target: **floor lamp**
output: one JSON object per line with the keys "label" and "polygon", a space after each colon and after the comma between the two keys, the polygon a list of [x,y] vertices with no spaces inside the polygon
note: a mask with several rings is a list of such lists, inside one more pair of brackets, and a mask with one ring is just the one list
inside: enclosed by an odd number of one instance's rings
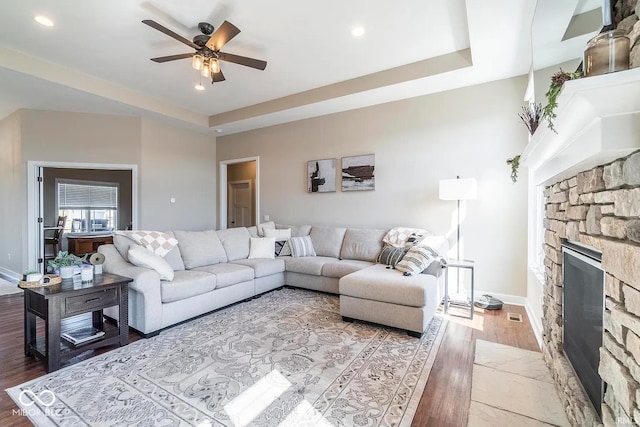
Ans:
{"label": "floor lamp", "polygon": [[[460,259],[460,231],[461,227],[460,216],[460,200],[472,200],[477,198],[477,183],[475,178],[461,179],[459,176],[454,179],[439,180],[439,198],[442,200],[457,200],[457,238],[456,242],[457,252],[457,259]],[[457,279],[457,293],[460,294],[460,279],[458,274]]]}

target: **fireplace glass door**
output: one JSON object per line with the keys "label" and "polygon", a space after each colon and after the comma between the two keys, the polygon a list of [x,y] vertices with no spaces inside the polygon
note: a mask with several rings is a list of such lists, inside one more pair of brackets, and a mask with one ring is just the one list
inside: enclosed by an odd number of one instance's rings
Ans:
{"label": "fireplace glass door", "polygon": [[563,348],[565,353],[582,384],[597,413],[601,416],[601,404],[603,400],[603,383],[598,373],[599,358],[599,349],[602,345],[603,339],[604,293],[604,273],[600,264],[600,255],[594,251],[567,242],[563,247],[563,317],[564,321],[563,338]]}

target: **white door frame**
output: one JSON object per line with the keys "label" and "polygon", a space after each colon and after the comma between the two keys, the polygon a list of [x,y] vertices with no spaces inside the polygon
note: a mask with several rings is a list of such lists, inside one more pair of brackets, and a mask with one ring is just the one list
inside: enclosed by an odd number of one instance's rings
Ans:
{"label": "white door frame", "polygon": [[255,223],[259,225],[260,211],[260,167],[259,156],[249,157],[219,161],[219,208],[218,229],[227,229],[228,189],[227,166],[232,164],[256,161],[255,191]]}
{"label": "white door frame", "polygon": [[36,269],[37,265],[38,247],[38,234],[36,225],[38,214],[38,203],[37,199],[38,195],[37,170],[41,167],[79,169],[97,169],[120,170],[130,170],[132,174],[131,178],[132,190],[132,223],[133,229],[137,229],[138,221],[138,165],[132,164],[79,163],[74,162],[27,161],[27,257],[29,269]]}

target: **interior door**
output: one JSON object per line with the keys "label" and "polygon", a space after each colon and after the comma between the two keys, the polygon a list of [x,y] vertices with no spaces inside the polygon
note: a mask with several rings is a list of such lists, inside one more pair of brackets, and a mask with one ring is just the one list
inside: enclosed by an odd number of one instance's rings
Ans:
{"label": "interior door", "polygon": [[252,220],[252,182],[248,180],[246,181],[233,181],[228,183],[228,205],[227,228],[243,227],[247,227],[251,226]]}

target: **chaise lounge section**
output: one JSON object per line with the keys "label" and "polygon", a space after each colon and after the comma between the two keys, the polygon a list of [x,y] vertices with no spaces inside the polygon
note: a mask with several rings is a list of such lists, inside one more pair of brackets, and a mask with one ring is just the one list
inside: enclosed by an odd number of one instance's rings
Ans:
{"label": "chaise lounge section", "polygon": [[[99,252],[105,255],[104,271],[132,278],[129,288],[129,325],[146,336],[155,335],[165,328],[220,308],[261,294],[286,285],[319,291],[340,294],[341,314],[346,320],[357,319],[405,329],[414,336],[419,336],[429,323],[441,299],[439,281],[441,268],[434,268],[427,274],[405,276],[398,271],[375,262],[383,246],[386,230],[314,226],[285,226],[279,225],[277,229],[286,230],[293,237],[310,236],[316,256],[259,258],[250,257],[252,240],[264,232],[256,227],[198,231],[177,231],[165,233],[179,242],[163,257],[173,272],[173,280],[161,280],[161,275],[155,269],[132,265],[128,252],[137,242],[122,234],[114,234],[114,244],[100,246]],[[443,237],[430,237],[429,244],[445,254],[449,246]],[[117,318],[117,312],[106,310],[107,315]]]}

